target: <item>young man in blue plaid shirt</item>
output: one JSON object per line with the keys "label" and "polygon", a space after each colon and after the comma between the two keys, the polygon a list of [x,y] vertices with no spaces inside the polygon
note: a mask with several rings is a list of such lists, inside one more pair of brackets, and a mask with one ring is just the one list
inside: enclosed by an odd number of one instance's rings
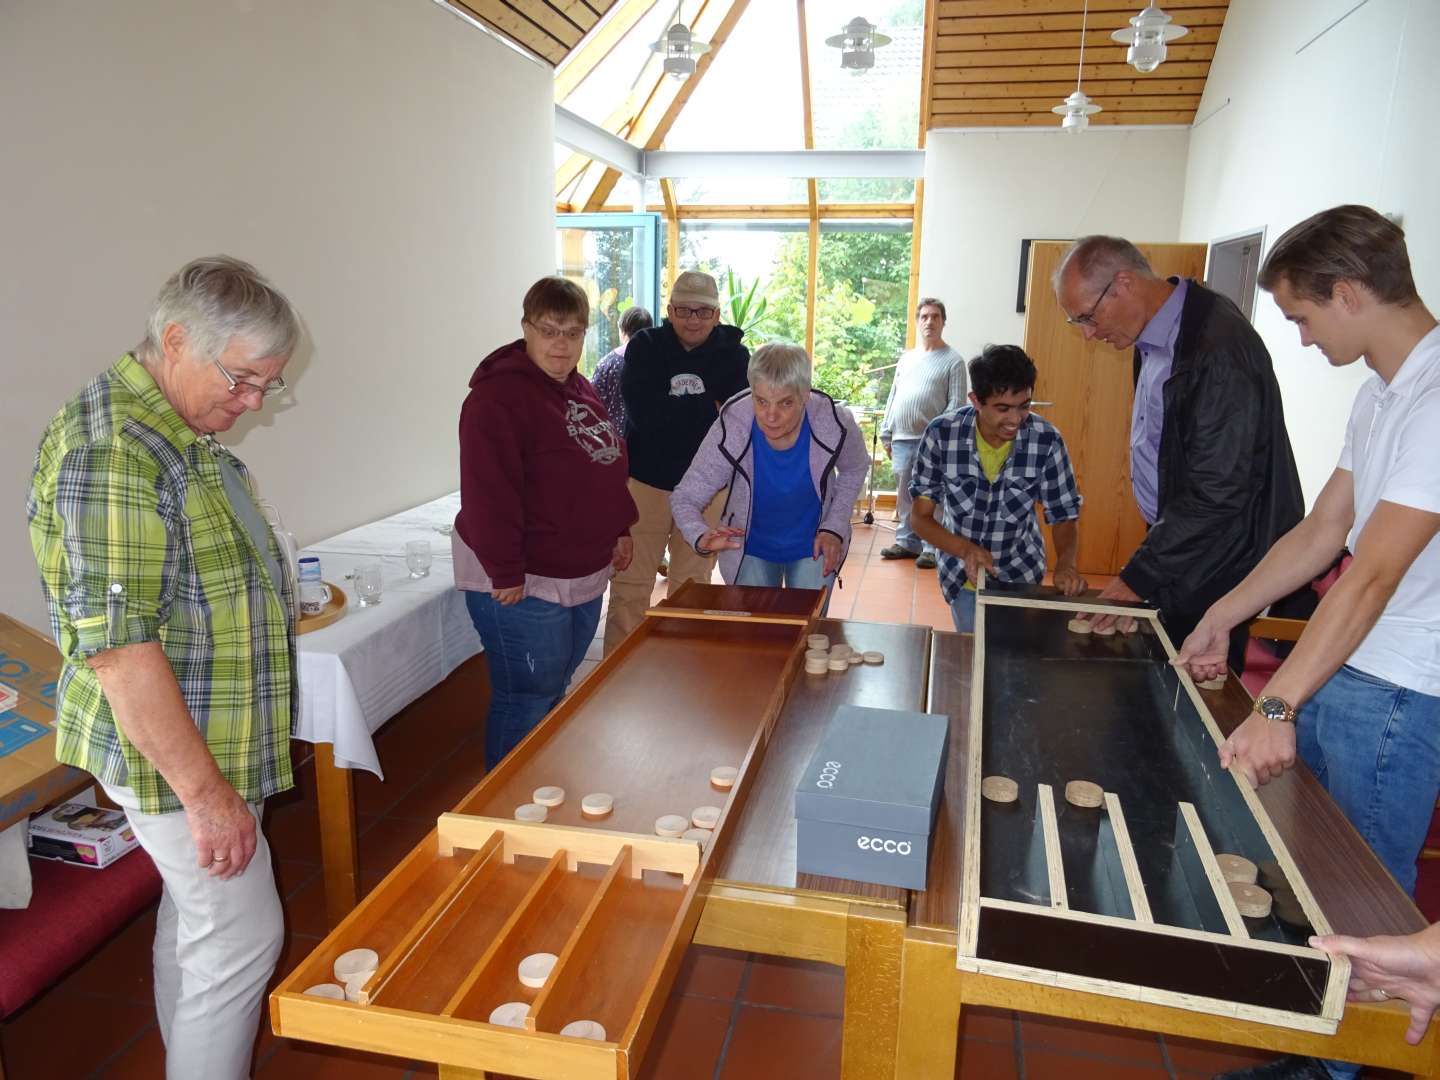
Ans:
{"label": "young man in blue plaid shirt", "polygon": [[937,549],[939,580],[958,632],[973,632],[975,604],[974,582],[980,569],[1002,582],[1039,583],[1046,572],[1046,548],[1034,511],[1037,502],[1043,506],[1057,546],[1054,586],[1069,597],[1083,592],[1087,584],[1076,568],[1081,501],[1065,442],[1056,428],[1030,411],[1037,368],[1020,346],[988,346],[969,366],[971,404],[937,418],[926,429],[919,443],[910,487],[913,531]]}

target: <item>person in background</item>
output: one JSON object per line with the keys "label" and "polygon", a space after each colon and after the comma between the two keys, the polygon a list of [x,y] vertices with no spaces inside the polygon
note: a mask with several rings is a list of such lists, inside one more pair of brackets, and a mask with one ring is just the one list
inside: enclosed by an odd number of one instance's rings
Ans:
{"label": "person in background", "polygon": [[914,531],[911,516],[911,479],[915,454],[927,426],[934,418],[963,406],[966,399],[966,370],[963,358],[942,339],[947,317],[945,305],[931,296],[920,299],[916,309],[917,346],[899,357],[879,432],[887,457],[893,461],[897,488],[897,526],[894,543],[880,550],[883,559],[917,558],[917,567],[927,569],[936,567],[935,551]]}
{"label": "person in background", "polygon": [[459,423],[461,502],[452,537],[456,581],[484,646],[492,687],[485,737],[486,767],[493,768],[561,699],[597,630],[603,594],[614,572],[630,565],[636,508],[627,490],[626,447],[590,383],[577,369],[588,324],[589,302],[583,290],[565,278],[543,277],[523,297],[522,338],[495,350],[474,371]]}
{"label": "person in background", "polygon": [[[604,643],[607,656],[642,619],[655,587],[655,572],[668,546],[671,554],[667,577],[667,595],[672,595],[688,581],[710,582],[715,559],[699,555],[673,527],[669,495],[681,479],[724,402],[745,388],[748,356],[739,327],[721,325],[718,288],[713,276],[688,270],[675,279],[663,324],[637,333],[628,344],[622,380],[630,474],[629,488],[640,518],[632,531],[636,556],[629,569],[618,574],[611,587]],[[708,513],[718,515],[719,499]]]}
{"label": "person in background", "polygon": [[1056,544],[1055,587],[1069,597],[1083,592],[1087,584],[1076,568],[1081,500],[1065,443],[1057,428],[1030,411],[1037,371],[1032,361],[1020,346],[991,346],[969,364],[971,405],[937,418],[925,430],[915,457],[912,518],[916,533],[939,551],[939,580],[958,632],[974,632],[977,577],[982,569],[999,582],[1039,583],[1046,570],[1046,547],[1036,519],[1035,505],[1043,507]]}
{"label": "person in background", "polygon": [[125,814],[163,879],[153,952],[156,1012],[169,1080],[239,1080],[247,1076],[265,990],[282,948],[283,922],[269,848],[260,825],[263,800],[293,787],[289,737],[298,709],[293,588],[280,547],[258,508],[247,470],[215,437],[287,387],[282,374],[300,338],[300,323],[287,299],[246,262],[220,255],[191,261],[166,282],[151,309],[143,342],[83,388],[49,423],[36,456],[28,504],[30,536],[63,665],[56,694],[57,759],[91,773]]}
{"label": "person in background", "polygon": [[[1087,341],[1099,339],[1135,361],[1136,381],[1130,436],[1132,489],[1138,509],[1149,526],[1142,543],[1099,596],[1100,600],[1140,601],[1157,608],[1172,640],[1181,641],[1192,631],[1206,609],[1254,568],[1272,544],[1303,517],[1303,498],[1272,360],[1261,338],[1235,303],[1195,281],[1157,277],[1142,253],[1124,238],[1097,235],[1080,238],[1066,253],[1051,280],[1060,306]],[[1230,639],[1229,667],[1242,672],[1248,632],[1241,624]],[[1115,615],[1096,615],[1091,622],[1099,629],[1115,623]]]}
{"label": "person in background", "polygon": [[[826,590],[826,597],[849,546],[851,514],[870,463],[853,413],[811,386],[811,360],[803,348],[774,342],[758,348],[747,365],[750,388],[727,401],[669,500],[677,530],[701,557],[718,553],[721,573],[726,583]],[[718,493],[729,488],[717,528],[705,520],[704,511]]]}
{"label": "person in background", "polygon": [[596,391],[609,414],[612,423],[618,432],[625,433],[626,415],[621,387],[623,375],[625,354],[628,343],[638,332],[653,326],[653,317],[647,309],[633,305],[621,315],[618,325],[620,344],[597,363],[592,382]]}

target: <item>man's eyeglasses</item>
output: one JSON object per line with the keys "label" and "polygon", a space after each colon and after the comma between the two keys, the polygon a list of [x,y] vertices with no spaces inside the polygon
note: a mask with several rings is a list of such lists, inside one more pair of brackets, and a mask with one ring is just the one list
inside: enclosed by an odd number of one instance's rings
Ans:
{"label": "man's eyeglasses", "polygon": [[252,383],[237,379],[216,359],[212,361],[228,383],[229,393],[233,396],[249,394],[258,394],[265,398],[271,398],[288,391],[288,385],[282,377],[278,377],[263,387]]}
{"label": "man's eyeglasses", "polygon": [[707,320],[715,315],[719,309],[709,306],[684,306],[671,304],[670,309],[672,317],[684,320],[696,319]]}
{"label": "man's eyeglasses", "polygon": [[526,320],[528,324],[537,331],[543,340],[552,341],[562,337],[569,342],[578,342],[583,340],[588,330],[585,326],[562,329],[547,323],[538,323]]}
{"label": "man's eyeglasses", "polygon": [[1085,326],[1095,326],[1094,315],[1110,290],[1116,278],[1112,277],[1088,312],[1073,317],[1067,316],[1067,322],[1072,325]]}

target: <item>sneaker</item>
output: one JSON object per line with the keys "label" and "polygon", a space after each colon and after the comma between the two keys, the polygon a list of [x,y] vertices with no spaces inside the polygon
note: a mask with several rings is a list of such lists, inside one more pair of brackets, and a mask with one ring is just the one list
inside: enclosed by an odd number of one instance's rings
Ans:
{"label": "sneaker", "polygon": [[1264,1064],[1214,1075],[1213,1080],[1329,1080],[1331,1073],[1319,1059],[1299,1056],[1287,1056]]}
{"label": "sneaker", "polygon": [[882,558],[887,560],[906,559],[915,559],[921,554],[896,544],[884,548],[880,550],[880,554]]}
{"label": "sneaker", "polygon": [[937,565],[936,557],[931,552],[923,552],[918,556],[915,564],[918,569],[935,569]]}

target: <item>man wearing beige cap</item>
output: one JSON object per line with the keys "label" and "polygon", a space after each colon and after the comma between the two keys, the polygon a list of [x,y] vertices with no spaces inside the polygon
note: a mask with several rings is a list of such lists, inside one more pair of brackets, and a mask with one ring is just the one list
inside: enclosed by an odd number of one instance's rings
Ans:
{"label": "man wearing beige cap", "polygon": [[[638,332],[628,343],[621,390],[626,410],[625,434],[629,455],[629,489],[641,516],[631,529],[635,552],[629,568],[612,579],[604,642],[607,655],[642,620],[654,587],[654,568],[661,562],[674,530],[668,500],[726,399],[747,388],[748,351],[741,343],[741,329],[720,324],[719,294],[715,279],[706,273],[687,271],[677,277],[671,290],[666,318],[661,325]],[[710,581],[714,556],[702,556],[676,532],[668,569],[667,596],[689,580]],[[718,519],[723,492],[705,515],[713,527]]]}

